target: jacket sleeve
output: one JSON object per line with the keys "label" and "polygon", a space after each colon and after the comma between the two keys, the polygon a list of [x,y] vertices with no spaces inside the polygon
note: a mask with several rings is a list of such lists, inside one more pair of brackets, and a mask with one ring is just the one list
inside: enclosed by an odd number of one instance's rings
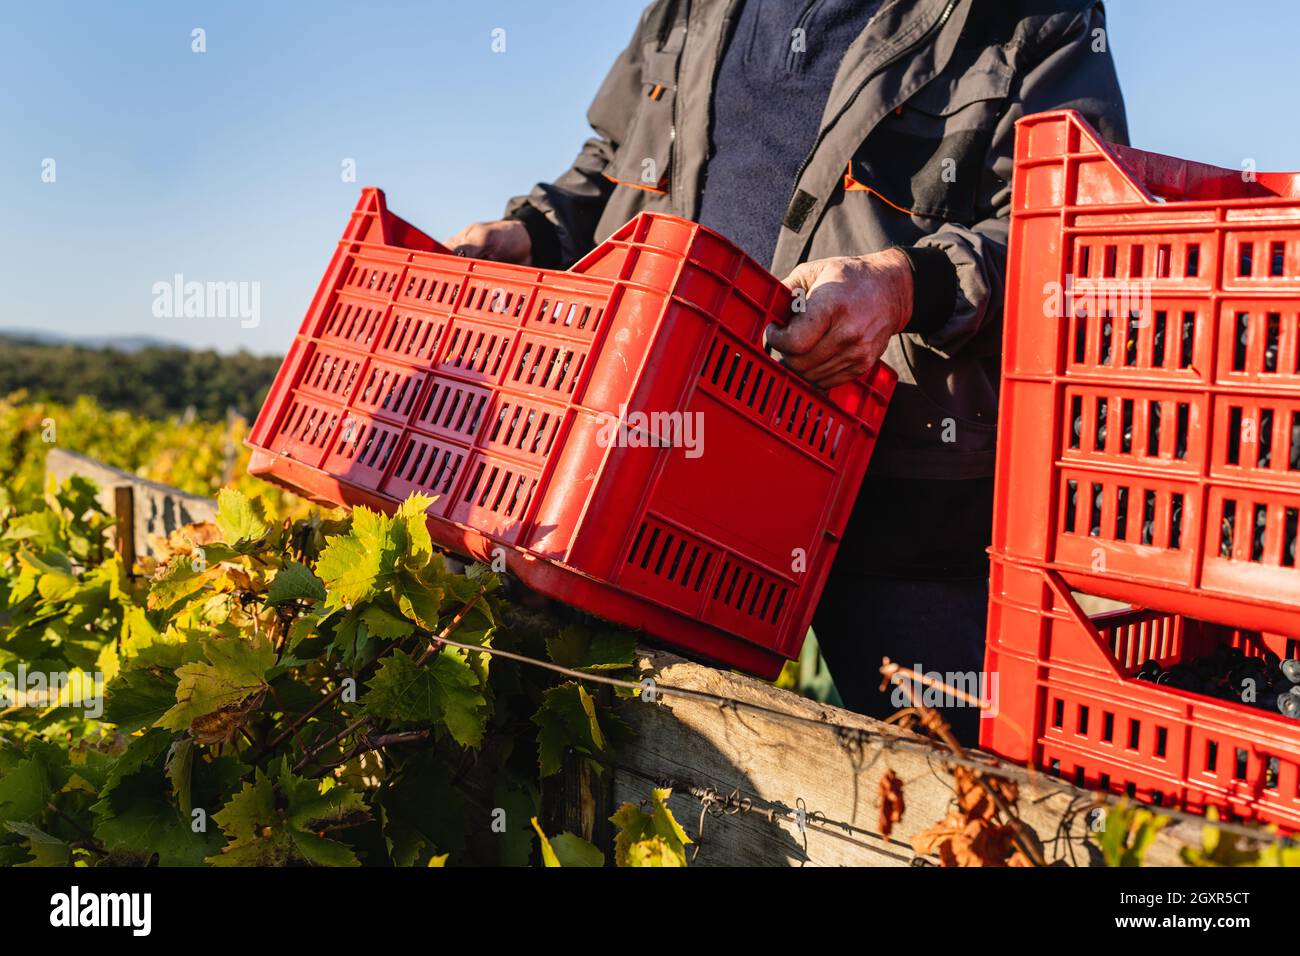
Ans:
{"label": "jacket sleeve", "polygon": [[660,0],[644,10],[630,44],[615,61],[586,115],[595,135],[586,141],[571,167],[551,183],[538,183],[529,194],[508,201],[505,217],[521,220],[529,232],[533,247],[532,260],[536,266],[555,268],[574,262],[593,247],[596,226],[615,184],[604,175],[633,115],[642,87],[643,40],[654,11],[664,3]]}
{"label": "jacket sleeve", "polygon": [[978,207],[988,215],[970,227],[948,223],[905,250],[913,269],[916,293],[912,320],[905,332],[917,335],[925,345],[944,355],[953,355],[985,327],[1001,323],[1006,273],[1015,123],[1023,115],[1070,107],[1082,113],[1108,140],[1127,144],[1127,126],[1122,98],[1109,46],[1102,3],[1098,2],[1071,17],[1065,27],[1020,48],[1019,74],[992,140]]}

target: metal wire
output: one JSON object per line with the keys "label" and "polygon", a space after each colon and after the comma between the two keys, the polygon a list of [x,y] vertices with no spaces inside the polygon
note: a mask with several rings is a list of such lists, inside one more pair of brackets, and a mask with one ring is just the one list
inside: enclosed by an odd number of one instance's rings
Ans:
{"label": "metal wire", "polygon": [[[883,723],[872,729],[847,726],[709,692],[663,684],[656,680],[636,681],[578,670],[510,651],[438,637],[430,643],[434,646],[445,645],[470,652],[494,655],[529,666],[539,667],[573,679],[627,690],[650,691],[655,695],[714,704],[722,711],[749,712],[788,724],[831,731],[852,758],[855,750],[871,742],[885,749],[906,751],[942,761],[950,766],[959,766],[1019,781],[1046,792],[1044,796],[1062,794],[1073,799],[1084,793],[1090,794],[1097,805],[1103,803],[1118,807],[1143,806],[1160,815],[1199,826],[1210,825],[1206,817],[1167,807],[1155,806],[1104,791],[1059,783],[1033,769],[1005,762],[991,755],[978,757],[957,756],[939,741],[914,735],[891,724]],[[1219,820],[1212,823],[1220,831],[1241,836],[1256,842],[1292,846],[1297,842],[1292,838],[1230,821]],[[855,788],[858,772],[854,773]]]}
{"label": "metal wire", "polygon": [[[802,797],[796,799],[796,809],[743,795],[739,787],[733,788],[725,797],[722,790],[709,785],[702,785],[677,777],[657,777],[642,770],[616,762],[590,758],[618,771],[699,801],[701,809],[691,861],[695,863],[703,844],[704,821],[708,817],[752,815],[766,819],[770,823],[789,822],[801,831],[811,830],[873,852],[909,862],[913,859],[905,854],[891,852],[878,844],[866,842],[851,835],[857,833],[883,840],[883,835],[842,821],[829,820],[821,811],[808,812]],[[804,863],[808,861],[806,833],[804,836],[803,851]]]}

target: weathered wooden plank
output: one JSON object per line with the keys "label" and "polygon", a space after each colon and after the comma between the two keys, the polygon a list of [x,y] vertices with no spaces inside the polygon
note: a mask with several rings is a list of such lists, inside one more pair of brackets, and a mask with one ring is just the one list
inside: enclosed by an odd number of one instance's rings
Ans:
{"label": "weathered wooden plank", "polygon": [[[951,781],[942,764],[919,754],[869,745],[859,751],[841,742],[833,731],[793,726],[764,715],[726,710],[709,703],[662,696],[657,702],[629,701],[620,705],[620,714],[636,730],[636,740],[620,754],[612,789],[615,803],[646,800],[655,780],[679,781],[669,806],[694,839],[701,817],[701,803],[683,792],[682,782],[715,789],[723,798],[737,789],[761,811],[777,810],[777,819],[758,812],[706,817],[697,865],[921,866],[910,846],[911,837],[944,817],[952,796]],[[641,672],[664,684],[712,693],[843,726],[878,729],[879,721],[806,699],[745,676],[687,662],[669,653],[642,649]],[[1090,796],[1054,779],[1021,787],[1020,815],[1045,844],[1048,862],[1082,865],[1099,863],[1082,844],[1088,821],[1081,812],[1064,831],[1061,821],[1070,809],[1089,805]],[[907,810],[888,843],[878,833],[879,777],[890,768],[902,779]],[[1146,855],[1148,865],[1175,865],[1182,845],[1200,840],[1197,827],[1182,823],[1166,829]],[[802,806],[813,824],[801,832],[792,816]]]}
{"label": "weathered wooden plank", "polygon": [[99,487],[98,500],[107,513],[116,515],[115,488],[132,488],[134,531],[136,554],[150,554],[150,538],[154,535],[165,535],[187,523],[212,520],[217,512],[214,499],[186,493],[172,487],[145,479],[122,470],[108,466],[90,457],[71,451],[55,448],[47,452],[46,475],[60,483],[74,474],[93,480]]}

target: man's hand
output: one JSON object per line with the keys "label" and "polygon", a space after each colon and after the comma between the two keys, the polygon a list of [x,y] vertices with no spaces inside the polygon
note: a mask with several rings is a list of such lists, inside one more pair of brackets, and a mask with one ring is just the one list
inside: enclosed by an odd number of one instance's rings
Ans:
{"label": "man's hand", "polygon": [[890,338],[904,328],[912,315],[913,299],[912,271],[906,256],[896,248],[864,256],[828,258],[801,264],[783,281],[798,296],[802,290],[806,310],[794,313],[786,327],[768,326],[766,343],[781,353],[783,363],[818,388],[829,389],[851,381],[868,372],[883,353]]}
{"label": "man's hand", "polygon": [[531,254],[531,239],[523,223],[515,220],[499,220],[469,225],[444,243],[457,255],[525,265],[530,264]]}

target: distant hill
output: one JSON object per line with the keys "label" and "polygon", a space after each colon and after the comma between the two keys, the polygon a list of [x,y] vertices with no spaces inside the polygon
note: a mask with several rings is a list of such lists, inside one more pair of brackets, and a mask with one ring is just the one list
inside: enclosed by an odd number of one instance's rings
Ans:
{"label": "distant hill", "polygon": [[103,346],[95,346],[80,338],[74,342],[49,333],[20,330],[0,330],[0,397],[25,389],[32,398],[68,402],[83,394],[94,397],[103,405],[157,418],[183,414],[192,407],[198,417],[210,420],[224,418],[229,408],[251,419],[259,411],[281,359],[247,354],[222,355],[210,350],[191,350],[174,343],[162,343],[143,337],[102,338]]}

